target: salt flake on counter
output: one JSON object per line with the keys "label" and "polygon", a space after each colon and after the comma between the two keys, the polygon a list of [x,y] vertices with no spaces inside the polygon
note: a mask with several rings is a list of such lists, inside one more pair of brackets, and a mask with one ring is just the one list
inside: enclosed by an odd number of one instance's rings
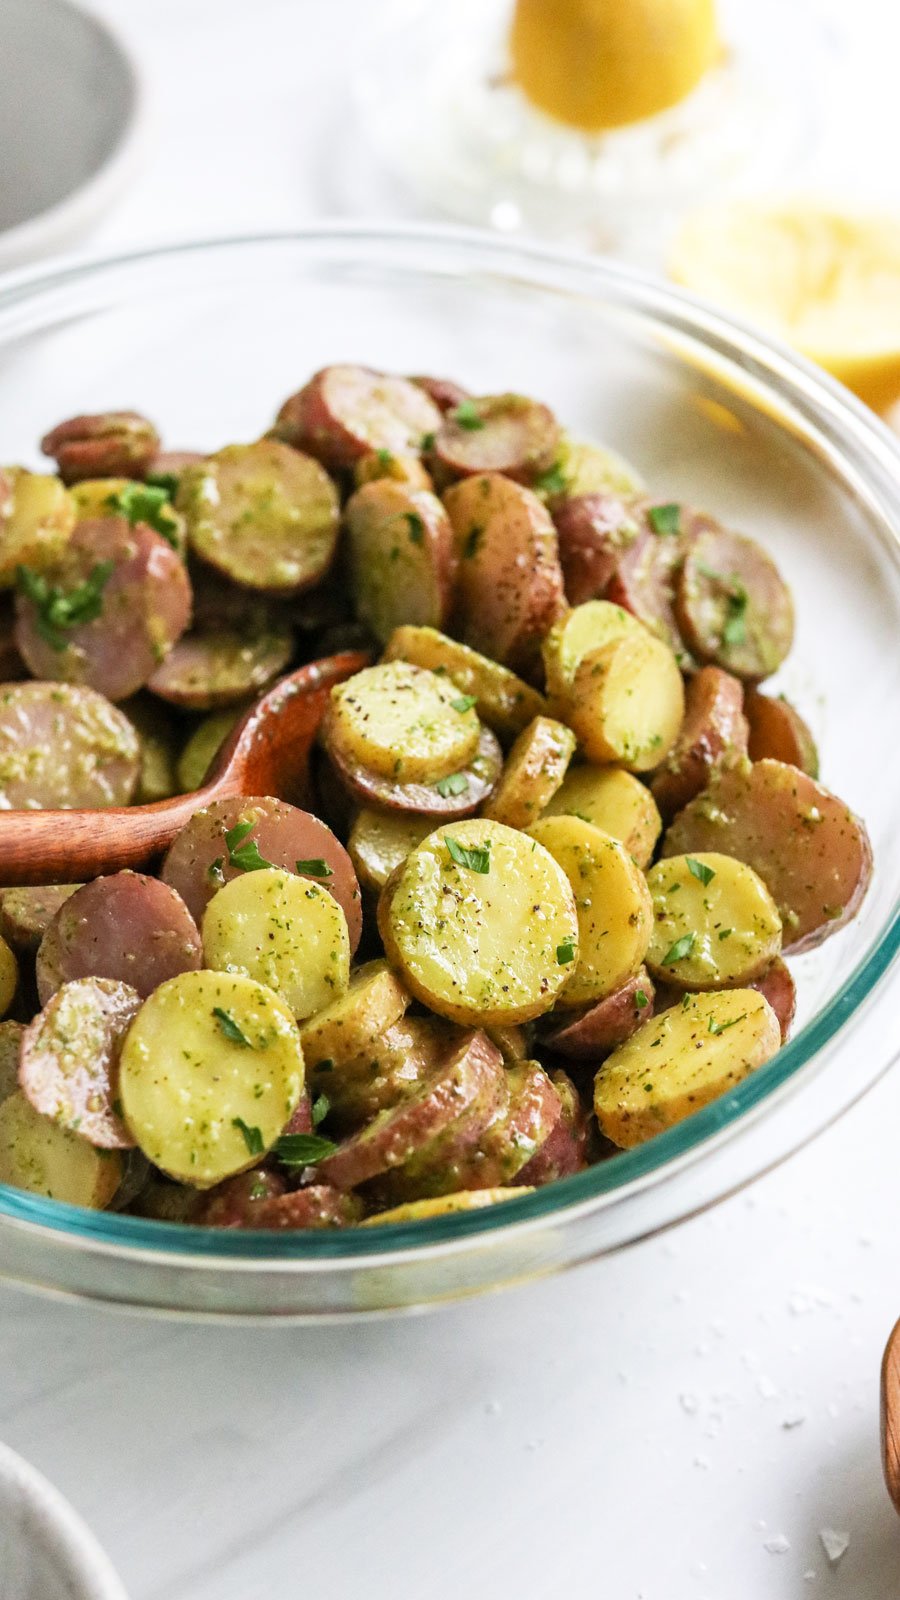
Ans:
{"label": "salt flake on counter", "polygon": [[788,1552],[791,1547],[790,1542],[785,1535],[781,1534],[764,1541],[764,1547],[767,1552],[774,1555],[782,1555]]}
{"label": "salt flake on counter", "polygon": [[832,1567],[836,1567],[845,1554],[850,1542],[850,1537],[848,1533],[830,1528],[824,1528],[819,1531],[819,1537],[829,1563]]}

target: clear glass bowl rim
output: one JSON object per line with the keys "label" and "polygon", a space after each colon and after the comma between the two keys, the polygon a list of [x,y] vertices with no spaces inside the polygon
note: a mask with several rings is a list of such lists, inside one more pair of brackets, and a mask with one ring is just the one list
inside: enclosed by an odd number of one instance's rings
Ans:
{"label": "clear glass bowl rim", "polygon": [[[473,1237],[513,1233],[622,1201],[698,1161],[801,1085],[814,1073],[816,1060],[868,1003],[900,953],[900,896],[878,940],[828,1002],[778,1054],[731,1093],[645,1144],[513,1201],[418,1222],[354,1230],[275,1234],[198,1228],[73,1207],[0,1185],[0,1220],[116,1255],[212,1268],[296,1270],[355,1269],[393,1256],[407,1259],[434,1254],[435,1246],[460,1249]],[[188,241],[94,258],[65,260],[54,267],[6,274],[0,283],[0,343],[4,336],[4,316],[19,307],[88,282],[96,284],[158,263],[265,250],[307,253],[311,260],[332,250],[354,259],[412,270],[422,249],[436,252],[431,270],[456,275],[478,270],[541,290],[601,294],[606,304],[647,317],[745,367],[752,377],[827,433],[891,511],[890,555],[900,571],[900,447],[882,422],[836,381],[768,334],[651,275],[609,259],[499,238],[484,231],[448,225],[382,224],[330,221],[293,230]],[[861,1092],[848,1086],[845,1110]],[[880,1070],[891,1064],[888,1046]],[[862,1092],[881,1074],[872,1072]]]}

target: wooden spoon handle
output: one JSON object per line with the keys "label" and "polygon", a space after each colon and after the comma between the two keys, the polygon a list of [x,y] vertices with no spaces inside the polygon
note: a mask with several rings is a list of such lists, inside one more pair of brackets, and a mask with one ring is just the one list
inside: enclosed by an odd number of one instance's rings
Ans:
{"label": "wooden spoon handle", "polygon": [[881,1372],[881,1428],[883,1473],[888,1492],[896,1509],[900,1514],[900,1322],[897,1322],[889,1338],[884,1353]]}

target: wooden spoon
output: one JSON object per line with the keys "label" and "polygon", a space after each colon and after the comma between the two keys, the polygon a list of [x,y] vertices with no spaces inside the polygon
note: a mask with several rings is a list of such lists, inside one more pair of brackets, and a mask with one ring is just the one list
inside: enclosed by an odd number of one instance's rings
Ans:
{"label": "wooden spoon", "polygon": [[900,1322],[898,1322],[889,1337],[884,1354],[881,1373],[881,1427],[883,1472],[888,1491],[896,1510],[900,1513]]}
{"label": "wooden spoon", "polygon": [[304,666],[278,682],[241,719],[218,754],[206,783],[197,791],[152,804],[123,808],[0,812],[0,885],[9,886],[87,881],[100,874],[145,866],[164,851],[197,810],[222,797],[245,795],[271,795],[288,800],[304,796],[309,753],[332,686],[369,664],[369,656],[361,652],[347,652]]}

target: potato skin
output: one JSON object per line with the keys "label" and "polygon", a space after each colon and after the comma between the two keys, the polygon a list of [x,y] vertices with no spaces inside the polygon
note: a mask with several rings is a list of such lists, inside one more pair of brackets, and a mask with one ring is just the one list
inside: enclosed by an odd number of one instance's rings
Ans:
{"label": "potato skin", "polygon": [[681,1121],[731,1089],[775,1054],[782,1044],[778,1018],[764,997],[753,989],[736,989],[725,992],[686,996],[684,1002],[655,1016],[609,1056],[595,1075],[594,1109],[601,1132],[620,1148],[632,1148]]}
{"label": "potato skin", "polygon": [[561,1011],[545,1020],[556,1022],[556,1026],[542,1034],[543,1043],[549,1048],[568,1058],[581,1061],[595,1061],[623,1043],[654,1015],[655,986],[643,965],[625,984],[581,1013],[573,1016]]}
{"label": "potato skin", "polygon": [[359,763],[348,760],[335,747],[328,752],[329,774],[337,784],[341,795],[351,811],[359,804],[385,810],[433,817],[436,826],[443,821],[469,817],[491,794],[498,780],[502,766],[502,753],[495,737],[488,728],[481,728],[476,756],[459,775],[466,780],[465,787],[457,791],[438,780],[442,785],[400,781],[379,776]]}
{"label": "potato skin", "polygon": [[850,921],[860,906],[872,874],[872,852],[865,826],[840,799],[794,767],[768,759],[752,764],[748,762],[717,773],[708,787],[679,813],[663,839],[663,856],[716,850],[750,864],[768,887],[782,917],[784,951],[797,953],[821,943]]}
{"label": "potato skin", "polygon": [[819,779],[819,758],[816,744],[810,729],[795,707],[784,696],[772,697],[751,688],[746,695],[744,708],[749,730],[748,754],[751,760],[775,759],[797,767],[814,779]]}
{"label": "potato skin", "polygon": [[743,710],[744,702],[743,688],[739,680],[716,666],[704,666],[686,683],[684,720],[677,739],[663,766],[654,773],[650,787],[661,814],[670,819],[705,787],[714,769],[720,765],[739,760],[747,754],[748,726]]}

